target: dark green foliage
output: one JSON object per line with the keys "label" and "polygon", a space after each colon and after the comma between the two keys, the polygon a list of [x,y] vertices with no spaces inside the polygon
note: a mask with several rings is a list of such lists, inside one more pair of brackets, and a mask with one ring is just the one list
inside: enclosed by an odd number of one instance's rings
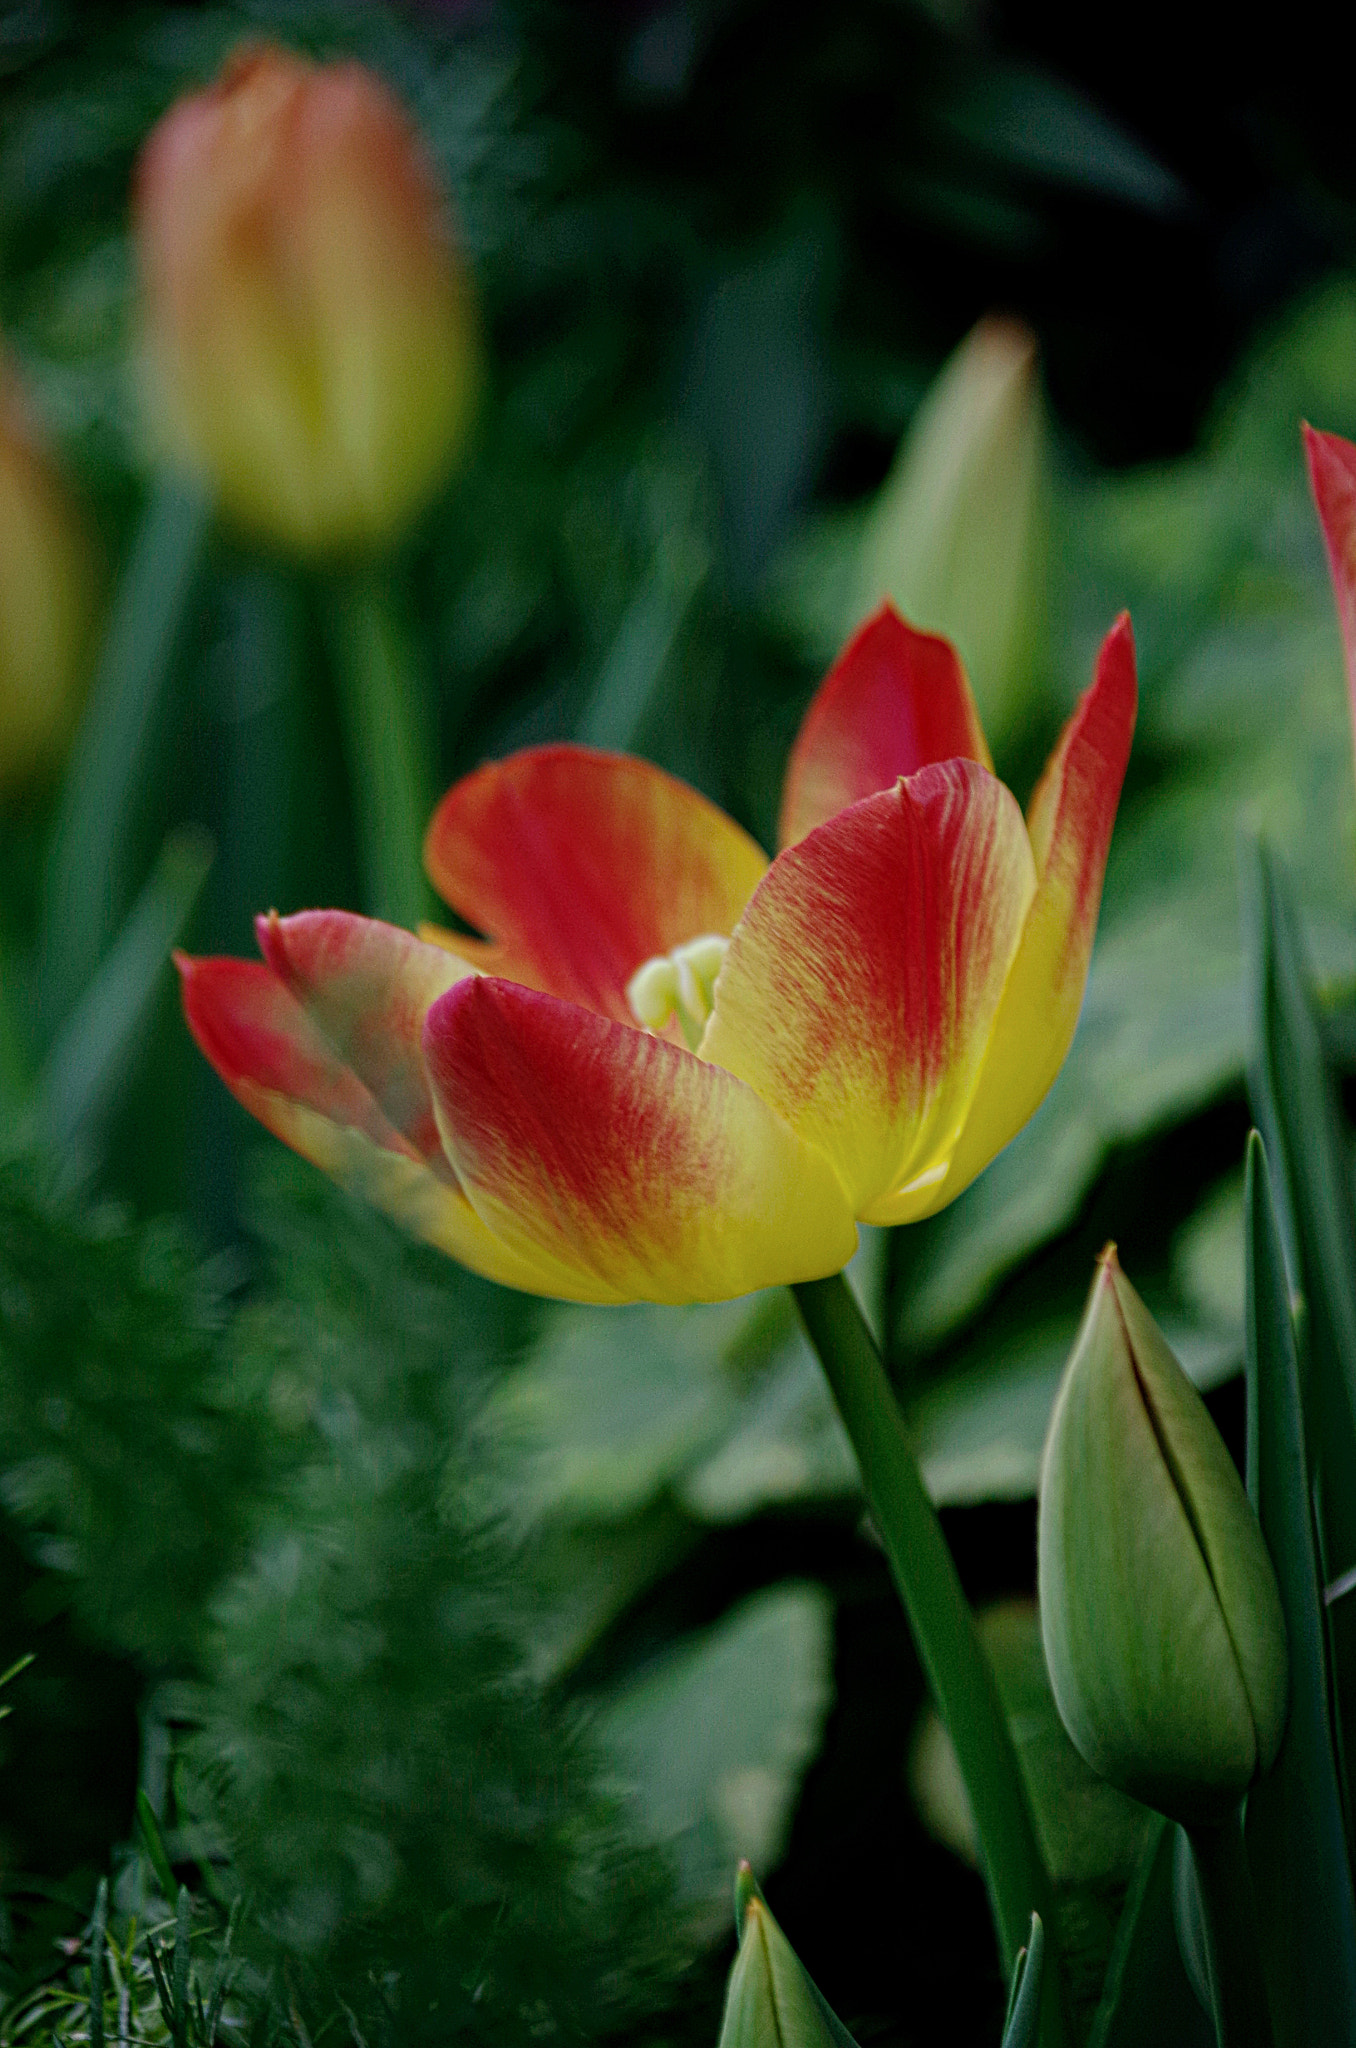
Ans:
{"label": "dark green foliage", "polygon": [[511,1628],[521,1601],[511,1562],[483,1519],[484,1490],[465,1456],[463,1426],[477,1382],[474,1329],[448,1268],[324,1195],[283,1212],[279,1292],[243,1339],[253,1401],[294,1405],[295,1464],[259,1526],[250,1566],[217,1599],[204,1683],[195,1693],[190,1804],[219,1827],[254,1906],[265,1950],[295,1958],[311,2003],[323,2013],[337,1993],[354,2010],[366,2038],[517,2040],[528,2026],[583,2039],[630,2021],[666,1991],[673,1960],[665,1929],[663,1868],[627,1841],[616,1813],[598,1797],[591,1754],[572,1724],[525,1681]]}
{"label": "dark green foliage", "polygon": [[1349,2035],[1356,2026],[1356,1911],[1329,1708],[1330,1690],[1297,1358],[1286,1277],[1265,1151],[1257,1136],[1250,1140],[1245,1201],[1247,1258],[1248,1459],[1250,1492],[1277,1570],[1290,1653],[1290,1700],[1285,1739],[1273,1770],[1248,1801],[1247,1834],[1278,2039],[1282,2044]]}
{"label": "dark green foliage", "polygon": [[104,2043],[151,2042],[162,2048],[215,2048],[223,2038],[248,2039],[257,2048],[282,2038],[297,2048],[297,2038],[259,1980],[244,1975],[232,1948],[238,1915],[223,1926],[215,1914],[196,1912],[186,1889],[181,1891],[173,1914],[154,1896],[136,1913],[109,1910],[107,1880],[100,1881],[89,1925],[61,1946],[79,1956],[62,1976],[51,1973],[9,2003],[4,2017],[8,2035],[104,2048]]}
{"label": "dark green foliage", "polygon": [[[142,1832],[165,1885],[167,1853],[198,1888],[253,1897],[245,1946],[316,2025],[347,2006],[367,2039],[518,2039],[525,2024],[587,2039],[632,2022],[670,1997],[680,1956],[663,1863],[631,1839],[573,1717],[525,1678],[520,1636],[526,1613],[517,1564],[487,1517],[485,1476],[468,1465],[467,1434],[490,1364],[523,1312],[508,1296],[461,1287],[450,1269],[300,1170],[283,1168],[265,1205],[266,1270],[236,1308],[175,1238],[56,1200],[33,1168],[11,1164],[0,1177],[0,1488],[30,1557],[28,1583],[69,1609],[79,1652],[62,1684],[77,1699],[100,1679],[87,1646],[95,1638],[120,1650],[130,1695],[180,1755],[167,1786],[163,1759],[150,1784],[169,1825],[145,1807]],[[192,2044],[183,1929],[173,1945],[147,1953],[175,2048]],[[16,1682],[12,1743],[47,1658]],[[130,1831],[131,1785],[125,1782],[103,1841]],[[145,1691],[158,1671],[177,1676],[172,1693]]]}
{"label": "dark green foliage", "polygon": [[92,1211],[51,1191],[45,1169],[13,1161],[0,1164],[0,1499],[32,1558],[49,1576],[52,1604],[69,1606],[89,1639],[155,1667],[180,1665],[199,1639],[207,1596],[242,1548],[264,1456],[259,1426],[246,1412],[222,1406],[220,1358],[226,1314],[221,1279],[194,1261],[181,1234],[169,1226],[137,1227],[109,1207]]}

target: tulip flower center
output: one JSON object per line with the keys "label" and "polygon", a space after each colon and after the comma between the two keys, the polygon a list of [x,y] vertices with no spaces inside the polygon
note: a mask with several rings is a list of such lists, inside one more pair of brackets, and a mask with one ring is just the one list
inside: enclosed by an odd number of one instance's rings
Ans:
{"label": "tulip flower center", "polygon": [[676,1015],[689,1049],[696,1053],[713,1007],[714,987],[729,941],[724,937],[707,933],[684,943],[666,954],[646,960],[626,984],[627,1003],[640,1024],[652,1031],[662,1031]]}

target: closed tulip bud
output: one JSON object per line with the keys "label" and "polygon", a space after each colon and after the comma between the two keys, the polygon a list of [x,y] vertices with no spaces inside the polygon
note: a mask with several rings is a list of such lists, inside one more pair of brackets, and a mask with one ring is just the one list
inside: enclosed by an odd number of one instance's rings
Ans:
{"label": "closed tulip bud", "polygon": [[826,2006],[762,1898],[747,1864],[741,1864],[736,1884],[736,1913],[739,1947],[728,1985],[718,2048],[839,2048]]}
{"label": "closed tulip bud", "polygon": [[21,782],[59,758],[72,731],[87,678],[90,635],[98,583],[94,553],[87,531],[36,434],[15,384],[0,364],[0,789]]}
{"label": "closed tulip bud", "polygon": [[1201,1400],[1109,1248],[1104,1252],[1051,1421],[1041,1477],[1038,1555],[1043,1638],[1054,1696],[1071,1738],[1088,1763],[1111,1783],[1190,1827],[1221,1823],[1277,1754],[1285,1723],[1288,1677],[1285,1627],[1272,1562],[1233,1463]]}
{"label": "closed tulip bud", "polygon": [[1019,724],[1027,703],[1044,603],[1045,430],[1034,336],[1014,319],[986,318],[962,341],[921,405],[869,520],[862,547],[855,616],[863,616],[888,598],[911,623],[952,640],[966,665],[989,740],[1000,748]]}
{"label": "closed tulip bud", "polygon": [[174,105],[149,138],[138,168],[135,202],[152,426],[166,455],[200,474],[240,526],[286,547],[314,553],[370,548],[387,540],[413,515],[446,475],[466,427],[475,381],[475,346],[467,281],[453,251],[447,213],[417,138],[387,87],[356,62],[321,65],[267,46],[237,54],[213,86]]}

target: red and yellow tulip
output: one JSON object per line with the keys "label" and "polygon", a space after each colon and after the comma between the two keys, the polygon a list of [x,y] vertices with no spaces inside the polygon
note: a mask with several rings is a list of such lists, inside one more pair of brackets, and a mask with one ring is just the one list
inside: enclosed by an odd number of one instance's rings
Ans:
{"label": "red and yellow tulip", "polygon": [[1137,702],[1132,634],[1124,616],[1103,642],[1094,679],[1060,738],[1025,815],[993,772],[964,671],[949,643],[911,630],[887,607],[856,635],[814,698],[790,758],[775,860],[701,795],[645,762],[562,744],[532,748],[473,772],[446,795],[427,832],[426,865],[438,890],[486,939],[410,933],[332,910],[258,921],[264,961],[181,960],[187,1018],[201,1048],[243,1104],[288,1144],[475,1270],[522,1289],[582,1301],[708,1301],[836,1272],[854,1252],[857,1220],[902,1224],[948,1204],[1030,1117],[1063,1062],[1078,1017]]}

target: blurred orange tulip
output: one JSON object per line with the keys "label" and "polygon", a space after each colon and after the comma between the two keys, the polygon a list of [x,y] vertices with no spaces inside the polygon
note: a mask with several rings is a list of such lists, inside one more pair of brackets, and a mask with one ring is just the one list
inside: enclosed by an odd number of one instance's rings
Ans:
{"label": "blurred orange tulip", "polygon": [[250,532],[311,554],[379,546],[413,515],[445,476],[465,430],[475,385],[474,324],[467,281],[455,256],[446,209],[411,123],[383,82],[355,62],[320,65],[274,47],[239,52],[210,89],[177,102],[152,132],[138,166],[135,201],[153,424],[168,454],[204,477],[230,515]]}
{"label": "blurred orange tulip", "polygon": [[37,434],[13,376],[0,363],[0,788],[20,782],[59,758],[74,726],[88,674],[88,652],[98,579],[92,542]]}

